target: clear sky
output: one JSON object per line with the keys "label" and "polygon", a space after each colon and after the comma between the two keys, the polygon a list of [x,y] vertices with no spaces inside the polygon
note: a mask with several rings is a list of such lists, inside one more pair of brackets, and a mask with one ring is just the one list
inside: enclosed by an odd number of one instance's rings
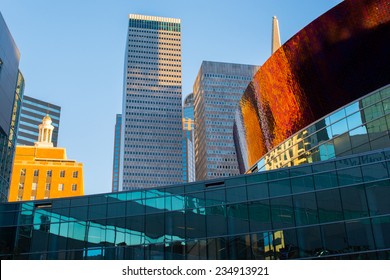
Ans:
{"label": "clear sky", "polygon": [[203,60],[260,65],[264,63],[271,54],[271,30],[272,16],[277,15],[283,43],[314,19],[342,1],[339,0],[171,0],[0,0],[0,10],[21,53],[20,68],[26,80],[25,94],[61,106],[61,116],[58,146],[67,148],[68,158],[84,163],[85,194],[111,192],[115,115],[121,111],[124,58],[128,19],[130,13],[158,16],[180,18],[182,22],[182,58],[183,98],[191,92],[194,81]]}

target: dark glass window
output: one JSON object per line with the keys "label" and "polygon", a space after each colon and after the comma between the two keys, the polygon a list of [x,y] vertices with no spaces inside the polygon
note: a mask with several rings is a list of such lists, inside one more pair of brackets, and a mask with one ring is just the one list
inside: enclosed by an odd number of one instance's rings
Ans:
{"label": "dark glass window", "polygon": [[320,222],[322,223],[336,221],[343,220],[343,215],[340,196],[339,189],[332,190],[322,191],[316,193]]}
{"label": "dark glass window", "polygon": [[86,206],[82,207],[71,207],[70,210],[70,217],[74,218],[74,219],[83,221],[87,220],[88,207]]}
{"label": "dark glass window", "polygon": [[345,253],[347,250],[348,245],[347,242],[347,236],[344,223],[335,223],[337,224],[332,224],[321,226],[323,241],[324,247],[324,251],[322,255],[326,256],[328,254],[338,254]]}
{"label": "dark glass window", "polygon": [[180,211],[176,211],[178,212],[166,212],[165,215],[165,230],[166,238],[168,238],[168,241],[172,241],[175,237],[175,239],[179,238],[184,240],[185,238],[185,219],[184,212]]}
{"label": "dark glass window", "polygon": [[368,218],[363,220],[350,221],[345,223],[346,227],[347,235],[348,237],[349,251],[363,251],[375,249],[374,241],[371,228],[370,221]]}
{"label": "dark glass window", "polygon": [[375,241],[376,247],[379,249],[386,249],[390,248],[390,219],[389,215],[384,217],[374,218],[372,220],[372,224]]}
{"label": "dark glass window", "polygon": [[227,258],[226,238],[222,237],[218,237],[220,238],[209,238],[207,239],[207,243],[208,259],[217,260],[215,259],[222,260],[223,260]]}
{"label": "dark glass window", "polygon": [[346,220],[349,219],[364,217],[368,216],[368,210],[366,196],[365,192],[364,185],[359,185],[345,188],[340,188],[341,197],[342,199],[342,204],[344,212],[344,216]]}
{"label": "dark glass window", "polygon": [[243,202],[247,201],[246,188],[245,186],[240,186],[242,187],[228,188],[226,190],[226,195],[227,203],[232,203],[239,202],[243,201]]}
{"label": "dark glass window", "polygon": [[371,181],[384,179],[389,177],[388,176],[387,167],[385,162],[381,162],[383,163],[378,163],[374,164],[366,165],[362,167],[363,177],[365,182]]}
{"label": "dark glass window", "polygon": [[106,218],[106,208],[107,204],[98,204],[96,205],[90,205],[89,208],[88,218],[91,219],[101,219]]}
{"label": "dark glass window", "polygon": [[186,211],[186,218],[185,216],[186,222],[186,238],[202,238],[206,236],[206,222],[205,209],[203,208],[197,208],[199,209],[187,210]]}
{"label": "dark glass window", "polygon": [[377,182],[369,183],[365,183],[368,205],[369,209],[371,217],[372,216],[386,214],[390,214],[390,180],[386,180]]}
{"label": "dark glass window", "polygon": [[340,169],[337,171],[338,177],[338,181],[340,186],[353,184],[362,182],[363,181],[361,173],[360,167],[356,167],[352,168],[344,169]]}
{"label": "dark glass window", "polygon": [[246,182],[245,177],[240,177],[238,178],[226,179],[225,182],[226,187],[230,187],[239,186],[245,185]]}
{"label": "dark glass window", "polygon": [[247,190],[248,200],[253,200],[267,198],[269,197],[268,186],[268,184],[266,183],[259,183],[257,184],[252,184],[247,186]]}
{"label": "dark glass window", "polygon": [[229,245],[228,247],[229,249],[229,258],[233,260],[251,260],[252,258],[252,252],[251,247],[250,236],[248,235],[239,235],[241,236],[237,236],[229,237],[228,241]]}
{"label": "dark glass window", "polygon": [[[351,146],[351,144],[349,134],[347,131],[339,136],[333,139],[334,147],[335,152],[336,156],[343,156],[349,154],[350,154]],[[344,131],[348,129],[345,126]]]}
{"label": "dark glass window", "polygon": [[226,207],[224,205],[220,205],[218,206],[210,207],[206,208],[207,230],[207,236],[213,237],[214,236],[219,236],[226,235],[227,233]]}
{"label": "dark glass window", "polygon": [[164,222],[164,216],[163,212],[158,214],[154,214],[146,215],[145,218],[145,242],[148,243],[157,243],[164,242],[165,227]]}
{"label": "dark glass window", "polygon": [[146,208],[144,204],[144,200],[140,199],[141,200],[128,201],[126,204],[126,214],[127,216],[132,215],[138,215],[145,214]]}
{"label": "dark glass window", "polygon": [[292,192],[295,193],[305,192],[314,190],[314,186],[313,177],[311,176],[302,176],[304,177],[292,178],[291,180]]}
{"label": "dark glass window", "polygon": [[335,171],[332,172],[331,172],[316,174],[314,175],[315,187],[317,189],[323,189],[335,187],[338,185],[337,180],[337,175]]}
{"label": "dark glass window", "polygon": [[273,181],[269,182],[269,187],[270,197],[278,196],[282,195],[291,194],[291,191],[290,180],[288,179],[284,180]]}
{"label": "dark glass window", "polygon": [[253,202],[249,203],[248,208],[250,224],[250,229],[252,232],[272,229],[271,220],[271,215],[269,201],[267,200],[263,200],[261,201]]}
{"label": "dark glass window", "polygon": [[299,253],[300,257],[304,258],[307,257],[318,257],[328,253],[326,251],[322,246],[321,236],[320,229],[317,225],[312,227],[298,228],[297,231],[297,237],[299,245]]}
{"label": "dark glass window", "polygon": [[126,210],[126,204],[125,202],[121,202],[119,203],[111,203],[107,205],[107,216],[108,218],[113,217],[120,217],[125,216]]}
{"label": "dark glass window", "polygon": [[248,233],[249,229],[248,208],[246,204],[235,204],[231,205],[227,205],[228,226],[228,233],[231,235],[239,234],[244,233]]}
{"label": "dark glass window", "polygon": [[225,189],[220,189],[216,190],[210,190],[206,191],[206,205],[209,206],[216,205],[225,204],[226,200],[225,195]]}
{"label": "dark glass window", "polygon": [[289,197],[278,198],[272,199],[270,201],[271,206],[272,224],[274,229],[292,227],[295,225],[294,220],[294,212],[292,203],[292,199],[289,195]]}
{"label": "dark glass window", "polygon": [[302,225],[308,225],[318,223],[318,215],[317,208],[316,197],[314,193],[307,193],[309,194],[296,195],[293,197],[294,205],[295,219],[297,226]]}

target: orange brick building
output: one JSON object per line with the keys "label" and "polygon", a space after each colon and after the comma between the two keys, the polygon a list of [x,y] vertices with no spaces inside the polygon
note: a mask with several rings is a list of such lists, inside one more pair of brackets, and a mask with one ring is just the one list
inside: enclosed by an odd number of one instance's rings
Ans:
{"label": "orange brick building", "polygon": [[35,142],[35,146],[17,146],[16,149],[13,167],[10,190],[8,198],[8,201],[21,201],[76,196],[84,195],[83,172],[83,167],[82,163],[67,159],[65,148],[60,148],[54,147],[51,141],[52,133],[54,128],[51,124],[51,118],[47,115],[39,126],[39,131],[38,142]]}

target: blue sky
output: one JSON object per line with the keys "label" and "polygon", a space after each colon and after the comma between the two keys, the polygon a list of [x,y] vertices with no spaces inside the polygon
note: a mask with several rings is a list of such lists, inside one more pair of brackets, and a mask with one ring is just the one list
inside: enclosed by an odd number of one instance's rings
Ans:
{"label": "blue sky", "polygon": [[182,19],[182,58],[183,98],[192,91],[193,83],[203,60],[260,65],[270,56],[272,16],[277,15],[279,22],[282,43],[323,13],[341,2],[340,0],[323,0],[319,1],[307,0],[199,0],[193,1],[175,0],[1,0],[0,10],[21,53],[20,68],[26,80],[25,94],[61,106],[62,110],[58,145],[67,148],[68,158],[84,163],[85,194],[111,192],[111,187],[115,115],[121,112],[122,89],[125,43],[129,13],[178,18]]}

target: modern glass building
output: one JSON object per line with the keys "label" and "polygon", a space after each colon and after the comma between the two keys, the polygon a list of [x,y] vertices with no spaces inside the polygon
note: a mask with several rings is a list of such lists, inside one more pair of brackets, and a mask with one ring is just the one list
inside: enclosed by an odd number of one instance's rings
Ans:
{"label": "modern glass building", "polygon": [[55,128],[53,132],[52,139],[53,146],[57,148],[60,121],[61,107],[53,104],[30,97],[25,95],[23,98],[18,132],[17,139],[17,145],[21,145],[34,146],[34,144],[38,138],[38,127],[42,120],[46,115],[49,115],[52,121],[52,124]]}
{"label": "modern glass building", "polygon": [[11,176],[12,164],[14,156],[21,103],[23,97],[24,85],[24,79],[18,68],[19,66],[20,53],[0,12],[0,201],[7,201]]}
{"label": "modern glass building", "polygon": [[122,115],[117,113],[116,118],[115,129],[114,138],[114,142],[113,161],[113,165],[112,186],[112,192],[116,192],[119,191],[119,184],[120,164],[120,147],[121,133],[122,119]]}
{"label": "modern glass building", "polygon": [[129,24],[126,45],[123,104],[122,113],[122,129],[119,190],[127,190],[137,188],[146,188],[182,182],[182,100],[181,77],[181,28],[180,19],[167,18],[141,15],[129,15]]}
{"label": "modern glass building", "polygon": [[234,177],[160,188],[116,193],[93,195],[75,198],[0,204],[0,259],[314,259],[390,259],[390,207],[388,202],[390,198],[390,150],[386,149],[307,165]]}
{"label": "modern glass building", "polygon": [[228,63],[203,61],[193,87],[195,103],[195,120],[196,124],[195,135],[195,152],[196,180],[203,180],[236,175],[239,173],[235,147],[232,134],[232,129],[234,121],[235,110],[243,93],[256,72],[259,66]]}
{"label": "modern glass building", "polygon": [[183,106],[183,148],[182,146],[183,152],[182,151],[183,159],[183,182],[195,182],[195,158],[194,135],[194,127],[195,129],[194,120],[194,97],[192,92],[185,98]]}

